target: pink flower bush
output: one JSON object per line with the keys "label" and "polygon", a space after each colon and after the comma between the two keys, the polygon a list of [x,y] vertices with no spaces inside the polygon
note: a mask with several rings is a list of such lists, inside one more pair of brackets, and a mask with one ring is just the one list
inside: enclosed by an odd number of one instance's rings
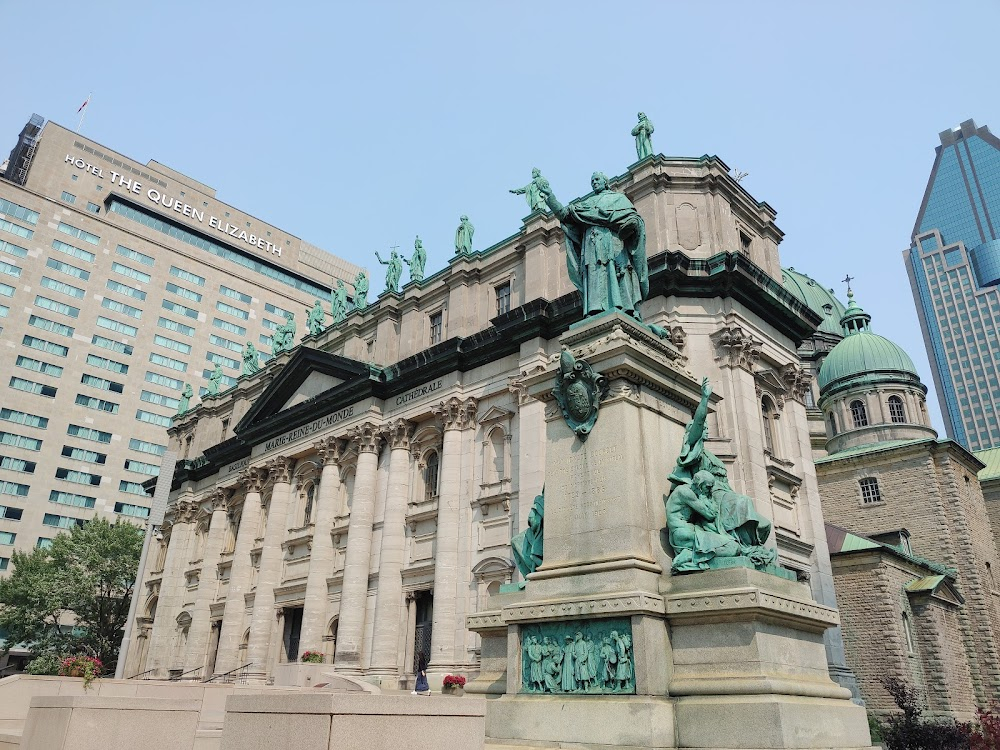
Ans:
{"label": "pink flower bush", "polygon": [[64,658],[60,664],[59,671],[59,676],[82,677],[84,680],[84,687],[88,687],[93,680],[101,676],[103,672],[103,663],[98,659],[90,656],[82,655],[75,655]]}
{"label": "pink flower bush", "polygon": [[443,685],[446,687],[454,687],[463,688],[467,682],[466,677],[459,675],[449,675],[444,676]]}
{"label": "pink flower bush", "polygon": [[322,663],[324,659],[324,655],[320,652],[312,651],[306,651],[301,654],[300,659],[301,663]]}

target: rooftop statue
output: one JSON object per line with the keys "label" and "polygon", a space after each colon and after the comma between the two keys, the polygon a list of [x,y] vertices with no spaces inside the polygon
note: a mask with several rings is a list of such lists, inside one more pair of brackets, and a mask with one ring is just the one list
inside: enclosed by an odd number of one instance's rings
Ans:
{"label": "rooftop statue", "polygon": [[539,175],[538,179],[548,205],[561,222],[566,238],[567,269],[570,279],[583,296],[584,317],[618,309],[642,322],[639,304],[648,295],[649,285],[646,251],[645,225],[636,208],[624,194],[610,190],[607,176],[596,171],[592,177],[593,194],[563,206],[555,197],[547,181]]}
{"label": "rooftop statue", "polygon": [[296,325],[294,319],[294,313],[289,313],[286,317],[285,322],[279,325],[272,335],[272,354],[275,356],[283,352],[290,351],[294,345],[294,338],[296,331]]}
{"label": "rooftop statue", "polygon": [[651,142],[651,136],[654,131],[654,127],[652,123],[643,112],[638,112],[638,124],[632,129],[631,133],[635,138],[635,143],[637,155],[637,161],[640,161],[653,153]]}
{"label": "rooftop statue", "polygon": [[518,569],[525,578],[539,567],[543,560],[544,493],[544,488],[542,493],[536,497],[527,518],[527,528],[513,537],[511,543],[513,556]]}
{"label": "rooftop statue", "polygon": [[253,343],[249,341],[247,341],[242,353],[242,367],[241,374],[247,376],[252,375],[260,370],[260,366],[258,353]]}
{"label": "rooftop statue", "polygon": [[402,260],[395,248],[392,248],[390,257],[388,261],[383,260],[377,250],[375,253],[379,263],[387,266],[385,281],[386,285],[386,292],[399,293],[399,283],[402,270]]}
{"label": "rooftop statue", "polygon": [[367,276],[363,271],[358,273],[354,283],[355,292],[354,299],[354,308],[357,310],[364,310],[367,306],[367,294],[369,290],[369,281]]}
{"label": "rooftop statue", "polygon": [[323,309],[321,301],[317,299],[313,307],[309,312],[307,320],[307,326],[311,336],[318,336],[325,328],[325,312]]}
{"label": "rooftop statue", "polygon": [[546,211],[547,207],[542,190],[544,180],[538,168],[532,168],[532,180],[522,188],[512,189],[509,192],[516,195],[524,195],[529,207],[532,212],[541,211]]}
{"label": "rooftop statue", "polygon": [[410,281],[415,282],[419,282],[423,281],[425,268],[427,257],[422,242],[417,235],[414,245],[414,251],[412,257],[408,260],[404,259],[404,261],[409,267],[410,277]]}
{"label": "rooftop statue", "polygon": [[741,558],[753,568],[774,571],[777,551],[764,546],[771,534],[771,522],[756,512],[752,498],[735,492],[729,484],[727,471],[722,461],[706,448],[708,403],[712,390],[707,377],[702,382],[702,397],[693,417],[685,431],[683,444],[674,469],[669,478],[674,487],[666,501],[666,513],[669,542],[675,552],[671,571],[679,573],[732,566],[721,561],[725,558]]}
{"label": "rooftop statue", "polygon": [[186,383],[179,400],[179,404],[176,416],[180,416],[186,413],[189,409],[190,400],[193,396],[193,391],[190,383]]}
{"label": "rooftop statue", "polygon": [[224,375],[220,365],[216,363],[212,373],[209,378],[209,384],[207,390],[207,395],[218,395]]}
{"label": "rooftop statue", "polygon": [[455,248],[457,254],[466,254],[471,252],[474,233],[475,229],[465,214],[460,217],[460,224],[456,231],[455,240]]}
{"label": "rooftop statue", "polygon": [[332,324],[336,325],[342,322],[346,319],[348,313],[347,300],[347,291],[345,283],[342,279],[338,279],[336,287],[331,291],[331,302]]}

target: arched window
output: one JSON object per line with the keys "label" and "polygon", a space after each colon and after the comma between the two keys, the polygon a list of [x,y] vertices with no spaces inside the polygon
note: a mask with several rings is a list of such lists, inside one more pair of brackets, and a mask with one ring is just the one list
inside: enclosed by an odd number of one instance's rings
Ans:
{"label": "arched window", "polygon": [[487,449],[484,463],[485,483],[497,483],[505,479],[505,435],[501,427],[495,427],[489,434],[487,442]]}
{"label": "arched window", "polygon": [[829,413],[829,423],[832,437],[837,435],[837,425],[835,415],[834,413]]}
{"label": "arched window", "polygon": [[866,408],[864,402],[860,400],[855,400],[850,403],[850,408],[854,426],[856,428],[864,427],[868,425],[868,421]]}
{"label": "arched window", "polygon": [[868,477],[860,480],[860,486],[862,498],[862,504],[867,505],[882,502],[879,484],[877,479],[873,477]]}
{"label": "arched window", "polygon": [[425,462],[424,475],[425,499],[429,500],[438,497],[439,469],[439,456],[437,451],[431,451],[426,455]]}
{"label": "arched window", "polygon": [[900,397],[893,395],[888,398],[888,403],[890,418],[893,423],[906,423],[906,415],[903,401]]}
{"label": "arched window", "polygon": [[763,426],[764,447],[767,452],[772,455],[776,454],[775,447],[774,422],[776,416],[776,410],[773,402],[770,397],[765,395],[761,400],[761,406]]}
{"label": "arched window", "polygon": [[302,525],[305,526],[311,523],[313,514],[315,494],[315,484],[311,481],[305,488],[304,496],[303,518]]}

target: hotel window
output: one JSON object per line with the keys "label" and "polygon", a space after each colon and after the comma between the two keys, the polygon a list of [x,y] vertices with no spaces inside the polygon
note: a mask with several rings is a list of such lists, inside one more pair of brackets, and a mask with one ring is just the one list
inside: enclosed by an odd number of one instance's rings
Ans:
{"label": "hotel window", "polygon": [[168,428],[172,425],[172,420],[168,417],[142,410],[136,410],[135,420]]}
{"label": "hotel window", "polygon": [[106,283],[107,288],[112,291],[137,299],[141,301],[146,301],[147,293],[136,288],[109,279]]}
{"label": "hotel window", "polygon": [[118,413],[119,409],[119,404],[109,401],[89,396],[85,394],[76,394],[75,404],[96,410],[103,411],[114,414]]}
{"label": "hotel window", "polygon": [[92,338],[92,343],[97,346],[130,356],[133,352],[133,347],[127,344],[109,339],[95,334]]}
{"label": "hotel window", "polygon": [[23,509],[6,506],[0,506],[0,519],[15,521],[21,520],[23,513]]}
{"label": "hotel window", "polygon": [[133,337],[137,336],[138,328],[101,316],[96,321],[97,326],[120,333],[127,336]]}
{"label": "hotel window", "polygon": [[141,319],[142,310],[107,297],[102,300],[101,306],[112,311],[127,315],[136,319]]}
{"label": "hotel window", "polygon": [[870,477],[859,480],[863,505],[868,505],[878,503],[882,501],[879,484],[876,478]]}
{"label": "hotel window", "polygon": [[86,363],[89,365],[97,367],[121,374],[127,374],[130,367],[126,364],[88,353]]}
{"label": "hotel window", "polygon": [[18,497],[27,497],[30,488],[30,486],[18,483],[6,481],[0,481],[0,494],[3,494]]}
{"label": "hotel window", "polygon": [[198,319],[198,314],[197,310],[178,304],[168,300],[162,300],[162,308],[193,319]]}
{"label": "hotel window", "polygon": [[215,308],[219,311],[245,320],[249,318],[249,312],[235,307],[223,302],[217,301]]}
{"label": "hotel window", "polygon": [[93,245],[99,245],[100,237],[87,232],[83,230],[64,223],[59,223],[57,230],[63,233]]}
{"label": "hotel window", "polygon": [[23,355],[19,355],[16,360],[16,366],[51,376],[60,378],[63,372],[63,368],[59,366],[42,361],[27,357]]}
{"label": "hotel window", "polygon": [[142,283],[149,283],[151,279],[150,275],[126,265],[116,262],[112,262],[112,271]]}
{"label": "hotel window", "polygon": [[0,240],[0,251],[14,256],[22,258],[26,257],[28,252],[26,248],[10,243],[4,240]]}
{"label": "hotel window", "polygon": [[119,487],[119,491],[124,493],[137,495],[145,497],[148,497],[143,488],[141,483],[126,481],[128,480],[120,480]]}
{"label": "hotel window", "polygon": [[50,311],[66,315],[73,318],[79,317],[80,309],[76,307],[65,304],[37,294],[33,303],[37,306]]}
{"label": "hotel window", "polygon": [[100,206],[92,202],[87,202],[86,210],[92,213],[96,214],[100,214]]}
{"label": "hotel window", "polygon": [[891,421],[894,423],[906,423],[906,418],[903,400],[899,397],[894,395],[888,398],[888,404]]}
{"label": "hotel window", "polygon": [[187,363],[170,358],[154,352],[150,353],[149,360],[151,363],[182,372],[186,372],[187,368]]}
{"label": "hotel window", "polygon": [[121,245],[116,246],[116,254],[120,255],[148,266],[154,266],[155,260],[153,257],[131,249]]}
{"label": "hotel window", "polygon": [[190,345],[159,335],[154,335],[154,344],[185,354],[190,354],[192,348]]}
{"label": "hotel window", "polygon": [[48,418],[11,409],[3,406],[0,410],[0,420],[8,421],[17,424],[21,424],[32,427],[43,429],[47,428]]}
{"label": "hotel window", "polygon": [[199,293],[177,285],[173,283],[167,283],[165,287],[168,292],[175,294],[190,301],[201,302],[203,295]]}
{"label": "hotel window", "polygon": [[864,403],[860,400],[855,400],[850,403],[850,409],[853,422],[855,428],[864,427],[868,425],[867,411]]}
{"label": "hotel window", "polygon": [[69,351],[68,347],[51,342],[28,335],[24,335],[22,339],[22,345],[61,357],[66,357]]}
{"label": "hotel window", "polygon": [[439,456],[437,452],[432,450],[427,455],[425,459],[424,476],[424,500],[430,500],[436,498],[438,494],[439,470]]}
{"label": "hotel window", "polygon": [[226,296],[239,301],[245,304],[252,304],[252,297],[233,289],[223,285],[221,285],[219,289],[220,293]]}
{"label": "hotel window", "polygon": [[157,465],[138,461],[131,459],[127,459],[124,463],[125,470],[152,476],[158,476],[160,472],[160,467]]}
{"label": "hotel window", "polygon": [[22,272],[21,268],[15,265],[0,261],[0,273],[10,276],[14,278],[19,278]]}
{"label": "hotel window", "polygon": [[166,450],[166,446],[153,443],[135,438],[131,438],[129,444],[129,449],[137,451],[147,453],[159,456],[163,456]]}
{"label": "hotel window", "polygon": [[261,322],[264,327],[270,330],[276,330],[280,324],[276,322],[266,318],[262,318]]}
{"label": "hotel window", "polygon": [[75,330],[73,327],[35,315],[30,315],[28,323],[32,326],[37,328],[69,337],[73,337]]}
{"label": "hotel window", "polygon": [[14,544],[16,538],[16,534],[11,532],[6,532],[0,531],[0,545],[9,546]]}
{"label": "hotel window", "polygon": [[496,305],[497,315],[501,315],[509,312],[511,303],[511,286],[509,281],[495,287],[496,299]]}
{"label": "hotel window", "polygon": [[205,278],[198,275],[171,265],[169,271],[170,275],[196,284],[200,286],[204,286],[206,282]]}
{"label": "hotel window", "polygon": [[231,322],[216,318],[213,318],[213,326],[231,333],[233,333],[239,336],[246,336],[246,328],[243,327]]}
{"label": "hotel window", "polygon": [[158,385],[164,386],[176,390],[180,390],[183,384],[181,380],[150,371],[146,371],[145,376],[145,381]]}
{"label": "hotel window", "polygon": [[37,225],[39,217],[39,213],[28,208],[4,199],[0,198],[0,215],[11,217],[23,221],[32,225]]}
{"label": "hotel window", "polygon": [[176,410],[179,406],[179,400],[158,393],[142,390],[139,399],[145,402],[168,407]]}
{"label": "hotel window", "polygon": [[31,239],[33,236],[33,231],[3,219],[0,219],[0,229],[25,239]]}
{"label": "hotel window", "polygon": [[117,393],[123,393],[124,388],[123,384],[112,381],[89,374],[83,374],[81,377],[81,383],[90,387]]}
{"label": "hotel window", "polygon": [[270,303],[265,303],[265,311],[270,313],[279,315],[283,318],[287,318],[288,316],[292,315],[292,312],[276,306]]}
{"label": "hotel window", "polygon": [[210,344],[225,348],[235,352],[242,352],[243,347],[238,343],[213,334],[210,337]]}
{"label": "hotel window", "polygon": [[55,397],[57,392],[57,388],[21,378],[15,377],[10,378],[9,387],[18,390],[38,395],[42,395],[48,397]]}
{"label": "hotel window", "polygon": [[81,299],[85,297],[85,291],[77,287],[43,276],[40,282],[40,286],[72,297],[76,299]]}
{"label": "hotel window", "polygon": [[195,332],[194,328],[163,317],[158,318],[157,326],[189,336],[193,336]]}
{"label": "hotel window", "polygon": [[66,529],[70,529],[76,526],[83,527],[85,520],[51,514],[44,514],[43,519],[43,525],[56,527]]}
{"label": "hotel window", "polygon": [[4,557],[0,557],[0,572],[8,569],[9,562],[9,558]]}
{"label": "hotel window", "polygon": [[0,432],[0,445],[4,445],[31,451],[40,451],[43,441],[41,440],[11,433],[5,432]]}
{"label": "hotel window", "polygon": [[439,311],[439,312],[432,314],[429,319],[430,323],[430,344],[434,345],[441,342],[442,338],[443,318],[443,312]]}
{"label": "hotel window", "polygon": [[[51,547],[52,543],[52,538],[38,537],[36,544],[36,549],[47,549]],[[97,187],[100,189],[100,186]]]}
{"label": "hotel window", "polygon": [[62,191],[61,200],[69,204],[75,204],[76,196],[66,191]]}
{"label": "hotel window", "polygon": [[55,473],[55,478],[79,484],[85,484],[93,486],[99,486],[102,479],[101,475],[92,474],[87,472],[72,470],[66,468],[58,467]]}
{"label": "hotel window", "polygon": [[15,287],[5,284],[0,284],[0,295],[8,297],[12,297],[15,291]]}
{"label": "hotel window", "polygon": [[108,456],[105,454],[71,446],[63,445],[61,456],[90,463],[105,464]]}
{"label": "hotel window", "polygon": [[241,363],[234,359],[223,356],[214,352],[208,352],[206,355],[206,359],[214,364],[215,364],[232,369],[241,369]]}
{"label": "hotel window", "polygon": [[120,514],[134,517],[147,518],[150,512],[150,509],[142,506],[120,502],[116,502],[114,508],[114,512]]}
{"label": "hotel window", "polygon": [[67,430],[67,435],[105,444],[109,444],[112,439],[112,434],[91,428],[70,424]]}
{"label": "hotel window", "polygon": [[[22,459],[6,456],[0,456],[0,469],[29,474],[34,474],[37,465],[36,462],[28,461]],[[0,517],[5,517],[10,518],[10,516],[5,516],[0,512]],[[20,514],[17,518],[13,520],[20,520]]]}

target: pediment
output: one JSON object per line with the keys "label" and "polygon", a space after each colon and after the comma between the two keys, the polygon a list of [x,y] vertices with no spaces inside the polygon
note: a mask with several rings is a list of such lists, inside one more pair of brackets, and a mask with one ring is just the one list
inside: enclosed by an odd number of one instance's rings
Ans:
{"label": "pediment", "polygon": [[479,423],[484,425],[507,420],[514,415],[512,411],[494,405],[489,408],[482,416],[479,420]]}
{"label": "pediment", "polygon": [[270,421],[278,415],[285,413],[291,415],[308,408],[304,405],[322,395],[360,381],[370,381],[373,376],[372,370],[367,364],[307,347],[300,347],[281,371],[252,405],[235,429],[237,435]]}

